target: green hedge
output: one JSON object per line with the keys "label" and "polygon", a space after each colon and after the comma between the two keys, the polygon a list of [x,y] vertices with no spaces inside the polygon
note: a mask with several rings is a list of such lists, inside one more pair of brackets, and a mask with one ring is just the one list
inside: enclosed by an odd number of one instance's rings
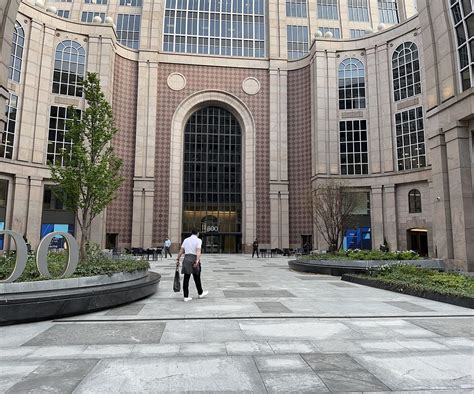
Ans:
{"label": "green hedge", "polygon": [[[136,260],[130,257],[118,259],[113,259],[100,253],[91,253],[89,260],[85,262],[79,262],[78,266],[75,272],[71,277],[85,277],[99,275],[110,275],[121,272],[134,272],[140,270],[144,270],[149,268],[149,262],[141,260]],[[58,277],[64,272],[67,262],[68,256],[67,252],[50,252],[48,255],[48,267],[53,279]],[[29,255],[26,267],[21,277],[15,282],[37,281],[50,279],[40,275],[36,266],[36,260],[34,255]],[[0,258],[0,280],[5,279],[11,274],[14,268],[15,260],[14,254],[8,254]]]}
{"label": "green hedge", "polygon": [[[432,291],[443,295],[458,296],[474,298],[474,277],[456,273],[439,272],[434,270],[424,269],[412,265],[397,264],[389,266],[384,266],[379,269],[370,271],[368,276],[389,284],[395,285],[401,289],[411,288],[419,292],[428,291]],[[355,275],[360,276],[368,277],[366,275]]]}
{"label": "green hedge", "polygon": [[355,250],[340,251],[331,253],[303,256],[303,259],[308,260],[416,260],[421,258],[416,252],[412,251],[402,251],[384,252],[377,250],[365,250],[353,249]]}

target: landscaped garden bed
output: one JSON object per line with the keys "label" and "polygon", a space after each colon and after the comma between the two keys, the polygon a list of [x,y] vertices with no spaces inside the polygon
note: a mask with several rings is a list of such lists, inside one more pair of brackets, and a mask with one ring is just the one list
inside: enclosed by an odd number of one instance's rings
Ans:
{"label": "landscaped garden bed", "polygon": [[302,256],[301,260],[358,260],[367,261],[372,260],[376,261],[387,260],[418,260],[422,258],[414,251],[402,251],[384,252],[377,250],[368,250],[353,249],[345,251],[339,251],[331,253],[314,254]]}
{"label": "landscaped garden bed", "polygon": [[469,308],[474,308],[474,277],[456,273],[439,272],[435,270],[425,269],[411,265],[399,264],[394,265],[387,265],[377,269],[370,270],[365,274],[344,274],[342,277],[343,280],[393,291],[448,303]]}

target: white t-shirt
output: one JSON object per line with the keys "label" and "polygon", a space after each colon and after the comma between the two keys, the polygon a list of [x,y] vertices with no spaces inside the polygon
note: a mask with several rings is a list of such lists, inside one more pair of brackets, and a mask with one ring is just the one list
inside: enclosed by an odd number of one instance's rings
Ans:
{"label": "white t-shirt", "polygon": [[190,254],[197,255],[197,249],[201,249],[202,244],[202,240],[197,237],[198,236],[194,235],[194,234],[184,240],[181,247],[185,250],[185,254]]}

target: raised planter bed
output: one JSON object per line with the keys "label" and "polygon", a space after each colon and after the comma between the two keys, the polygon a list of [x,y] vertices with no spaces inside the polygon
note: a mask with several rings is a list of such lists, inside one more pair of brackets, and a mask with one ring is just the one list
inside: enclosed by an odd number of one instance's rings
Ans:
{"label": "raised planter bed", "polygon": [[422,291],[408,287],[402,287],[398,284],[388,283],[375,278],[363,277],[351,274],[342,274],[342,280],[350,282],[369,286],[404,294],[411,295],[423,298],[468,308],[474,309],[474,299],[469,297],[453,296],[442,294],[432,291],[428,291],[426,290]]}
{"label": "raised planter bed", "polygon": [[104,275],[90,277],[53,280],[45,281],[2,284],[0,288],[0,325],[4,325],[49,319],[87,313],[109,308],[132,302],[149,296],[155,293],[161,278],[159,274],[145,270],[131,273],[117,273],[110,276]]}
{"label": "raised planter bed", "polygon": [[370,269],[389,264],[407,264],[444,271],[445,269],[444,261],[440,259],[397,260],[337,260],[333,259],[323,260],[315,260],[299,259],[288,261],[289,268],[295,271],[339,276],[352,273],[353,274],[366,272]]}

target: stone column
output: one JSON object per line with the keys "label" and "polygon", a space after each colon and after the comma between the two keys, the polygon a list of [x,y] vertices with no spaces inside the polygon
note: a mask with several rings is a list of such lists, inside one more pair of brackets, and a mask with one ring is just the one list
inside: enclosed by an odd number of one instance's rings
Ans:
{"label": "stone column", "polygon": [[275,62],[271,61],[270,78],[270,114],[275,114],[270,117],[270,177],[271,231],[271,248],[289,248],[289,229],[288,204],[287,200],[282,200],[281,196],[284,195],[288,198],[288,153],[287,130],[287,79],[286,62]]}
{"label": "stone column", "polygon": [[[396,195],[396,190],[395,185],[385,185],[384,188],[383,215],[384,229],[384,235],[388,243],[391,250],[398,250],[398,227],[397,218]],[[373,245],[375,249],[379,245]]]}
{"label": "stone column", "polygon": [[131,247],[137,247],[148,248],[152,246],[153,215],[149,212],[153,212],[154,190],[154,182],[139,180],[135,180],[135,186],[133,190],[133,209],[132,232],[132,236]]}
{"label": "stone column", "polygon": [[453,238],[454,264],[465,270],[470,271],[474,270],[474,250],[472,246],[474,243],[474,200],[472,180],[472,169],[471,164],[469,131],[467,123],[458,122],[449,128],[444,129],[445,135],[450,195],[451,215],[451,220],[453,232]]}
{"label": "stone column", "polygon": [[29,187],[28,177],[19,175],[16,175],[14,182],[14,192],[12,201],[13,205],[11,229],[21,234],[26,234],[27,226],[28,201]]}
{"label": "stone column", "polygon": [[378,249],[379,245],[383,243],[384,226],[383,215],[383,203],[382,186],[372,186],[371,191],[371,223],[372,245],[373,249]]}
{"label": "stone column", "polygon": [[42,211],[43,195],[42,178],[31,177],[29,187],[28,215],[27,222],[27,237],[33,249],[34,249],[38,246],[40,239],[41,225]]}
{"label": "stone column", "polygon": [[[378,93],[379,86],[378,82],[378,78],[369,78],[367,80],[367,106],[368,120],[367,124],[369,129],[368,130],[369,141],[368,141],[370,173],[374,174],[381,172],[381,144],[379,130],[379,107],[378,102],[379,98]],[[378,63],[376,47],[366,49],[366,74],[370,76],[373,75],[377,75],[377,71]]]}
{"label": "stone column", "polygon": [[439,129],[437,134],[429,138],[429,146],[432,165],[431,173],[432,177],[432,195],[434,200],[433,204],[432,219],[434,256],[442,258],[453,258],[453,239],[451,218],[450,195],[447,164],[447,154],[446,150],[445,137]]}

